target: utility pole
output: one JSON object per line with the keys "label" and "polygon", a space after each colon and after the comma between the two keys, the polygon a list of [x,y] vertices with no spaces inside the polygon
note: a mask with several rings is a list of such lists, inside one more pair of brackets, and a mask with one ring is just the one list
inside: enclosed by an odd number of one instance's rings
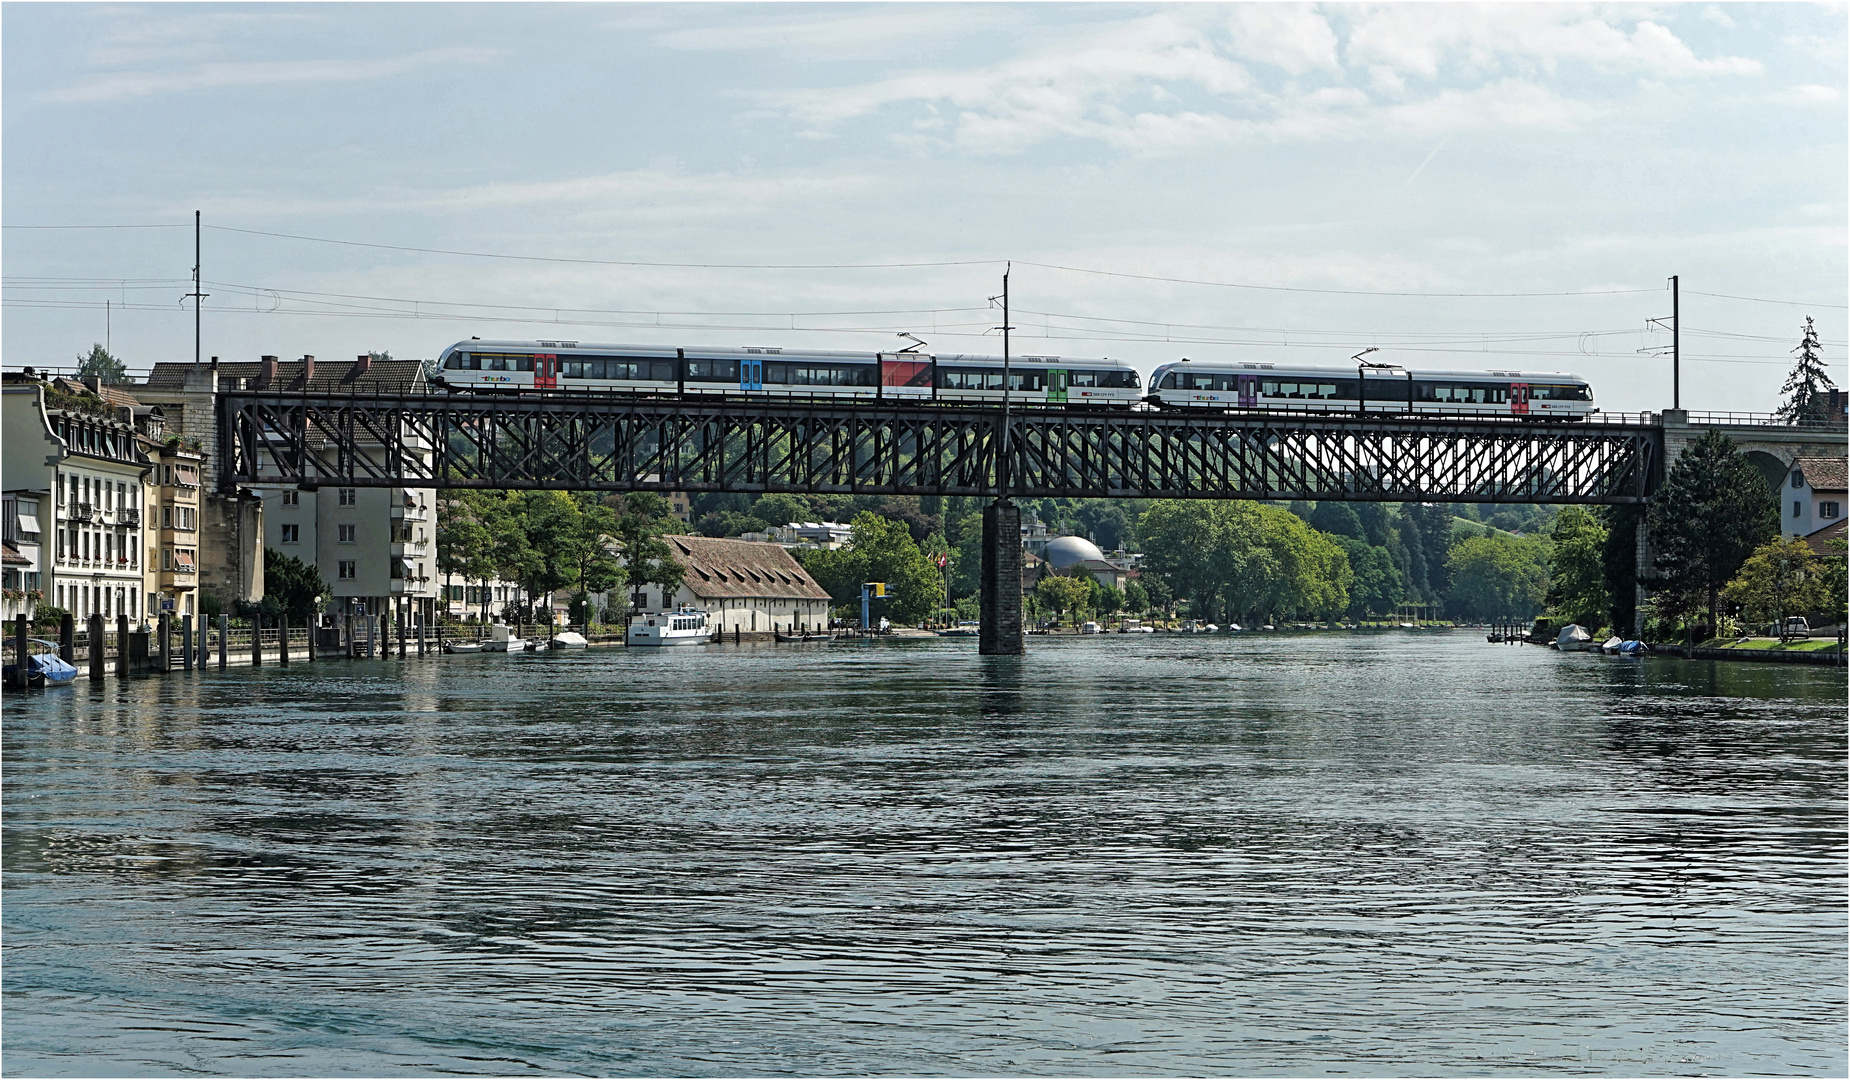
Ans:
{"label": "utility pole", "polygon": [[1002,299],[1004,318],[1002,327],[1004,346],[1004,375],[1002,415],[1002,429],[1000,439],[998,465],[998,483],[1002,497],[1006,499],[1010,494],[1012,477],[1009,467],[1009,440],[1011,385],[1011,368],[1009,298],[1009,279],[1012,263],[1005,262]]}
{"label": "utility pole", "polygon": [[1673,409],[1680,410],[1680,329],[1679,306],[1679,282],[1677,274],[1670,277],[1673,300],[1672,332],[1673,336],[1672,347],[1673,369]]}
{"label": "utility pole", "polygon": [[206,295],[200,291],[201,282],[200,233],[200,211],[195,211],[195,265],[193,269],[194,285],[193,293],[186,294],[195,300],[195,367],[199,366],[201,358],[201,320],[202,302]]}

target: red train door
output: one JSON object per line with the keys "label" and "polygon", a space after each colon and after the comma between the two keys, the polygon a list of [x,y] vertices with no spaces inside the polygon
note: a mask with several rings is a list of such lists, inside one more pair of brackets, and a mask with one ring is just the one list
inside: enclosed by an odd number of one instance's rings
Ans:
{"label": "red train door", "polygon": [[1512,414],[1520,416],[1529,414],[1529,386],[1525,384],[1511,384],[1509,392],[1509,398]]}
{"label": "red train door", "polygon": [[535,354],[534,359],[534,385],[536,389],[557,389],[557,380],[558,362],[555,354]]}

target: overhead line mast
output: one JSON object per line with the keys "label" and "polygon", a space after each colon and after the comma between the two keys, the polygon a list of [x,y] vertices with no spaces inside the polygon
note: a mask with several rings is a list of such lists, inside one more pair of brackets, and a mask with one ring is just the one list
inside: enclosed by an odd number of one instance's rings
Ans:
{"label": "overhead line mast", "polygon": [[201,293],[201,227],[200,223],[201,211],[195,210],[195,265],[193,269],[194,292],[185,295],[195,300],[195,367],[199,366],[201,359],[201,317],[203,300],[208,294]]}

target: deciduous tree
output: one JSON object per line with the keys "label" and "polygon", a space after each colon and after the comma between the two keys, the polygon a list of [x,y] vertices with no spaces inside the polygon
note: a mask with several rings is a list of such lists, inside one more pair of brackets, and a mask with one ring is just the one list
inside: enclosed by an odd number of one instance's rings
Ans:
{"label": "deciduous tree", "polygon": [[1721,601],[1737,610],[1749,625],[1777,624],[1783,629],[1784,618],[1805,615],[1825,608],[1831,600],[1824,562],[1802,539],[1777,537],[1761,545],[1745,562],[1740,571],[1722,591]]}
{"label": "deciduous tree", "polygon": [[95,343],[89,353],[78,355],[78,373],[80,377],[95,377],[105,384],[113,385],[125,383],[127,379],[127,370],[125,364],[106,350],[101,343]]}
{"label": "deciduous tree", "polygon": [[1547,602],[1550,609],[1566,621],[1592,627],[1602,625],[1610,614],[1610,598],[1606,588],[1603,558],[1607,537],[1606,527],[1584,508],[1569,505],[1559,513],[1550,532],[1549,579]]}

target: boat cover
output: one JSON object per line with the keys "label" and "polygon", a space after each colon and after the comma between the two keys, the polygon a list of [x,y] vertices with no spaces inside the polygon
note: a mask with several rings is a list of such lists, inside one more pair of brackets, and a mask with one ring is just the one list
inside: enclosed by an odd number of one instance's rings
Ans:
{"label": "boat cover", "polygon": [[1575,647],[1584,648],[1591,639],[1590,633],[1584,628],[1577,624],[1568,624],[1559,632],[1556,644],[1558,648],[1564,648]]}

